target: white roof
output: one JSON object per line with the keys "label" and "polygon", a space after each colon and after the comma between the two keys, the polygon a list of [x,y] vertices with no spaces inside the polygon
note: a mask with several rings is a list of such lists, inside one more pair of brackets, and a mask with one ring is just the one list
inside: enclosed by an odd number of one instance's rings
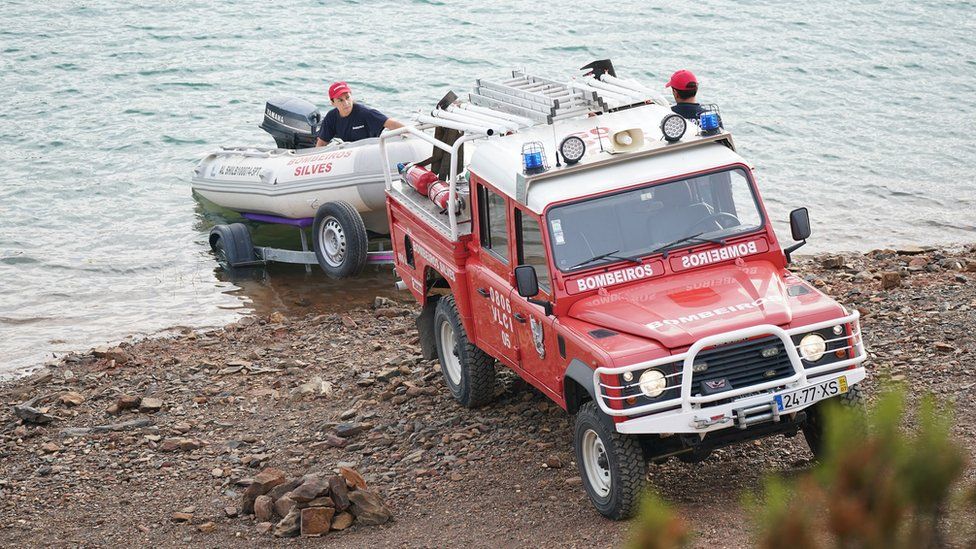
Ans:
{"label": "white roof", "polygon": [[[699,140],[696,125],[690,120],[684,138],[671,146],[662,139],[660,124],[665,115],[671,114],[670,109],[656,104],[642,106],[592,117],[558,121],[551,125],[540,125],[506,136],[494,137],[479,141],[471,157],[469,169],[505,194],[517,200],[517,183],[522,176],[522,145],[536,140],[542,143],[550,169],[536,181],[530,180],[525,204],[534,212],[540,213],[552,203],[634,185],[745,161],[742,157],[724,145],[713,142],[691,147],[683,146]],[[633,158],[611,163],[618,155],[602,152],[593,132],[597,127],[608,128],[610,133],[638,127],[644,132],[645,141],[640,151],[645,152],[675,146],[672,152],[656,154],[632,154]],[[594,139],[594,144],[588,144],[583,158],[577,166],[556,168],[556,143],[576,132],[585,133]],[[604,149],[609,148],[609,140],[605,135],[602,139]]]}

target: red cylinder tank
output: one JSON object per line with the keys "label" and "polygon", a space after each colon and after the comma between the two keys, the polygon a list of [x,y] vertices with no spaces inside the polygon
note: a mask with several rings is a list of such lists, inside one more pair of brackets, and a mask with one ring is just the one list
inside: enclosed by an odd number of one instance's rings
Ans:
{"label": "red cylinder tank", "polygon": [[430,185],[438,180],[438,176],[429,170],[419,166],[412,166],[405,174],[405,180],[418,192],[424,195],[428,195]]}

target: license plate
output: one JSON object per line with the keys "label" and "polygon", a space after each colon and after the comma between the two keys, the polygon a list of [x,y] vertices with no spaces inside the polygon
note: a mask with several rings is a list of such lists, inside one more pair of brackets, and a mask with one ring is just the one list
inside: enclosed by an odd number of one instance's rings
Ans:
{"label": "license plate", "polygon": [[848,392],[848,384],[845,376],[841,376],[835,379],[786,393],[776,395],[774,399],[780,412],[788,411],[796,408],[803,407],[812,403],[844,393]]}

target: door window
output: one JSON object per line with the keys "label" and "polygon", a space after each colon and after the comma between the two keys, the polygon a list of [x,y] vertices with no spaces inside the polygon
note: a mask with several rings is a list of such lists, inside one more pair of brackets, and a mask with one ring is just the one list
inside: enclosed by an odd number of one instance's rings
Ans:
{"label": "door window", "polygon": [[515,211],[517,228],[519,232],[518,249],[518,264],[533,266],[537,274],[539,289],[551,295],[551,289],[548,263],[540,225],[536,219],[517,209]]}
{"label": "door window", "polygon": [[482,248],[489,251],[504,263],[509,263],[509,242],[505,199],[499,195],[484,187],[479,185],[480,225],[481,231],[480,238]]}

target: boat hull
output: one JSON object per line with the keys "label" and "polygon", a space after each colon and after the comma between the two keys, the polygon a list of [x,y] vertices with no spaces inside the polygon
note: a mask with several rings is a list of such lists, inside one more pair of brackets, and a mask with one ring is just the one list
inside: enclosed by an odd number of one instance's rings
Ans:
{"label": "boat hull", "polygon": [[[327,148],[298,150],[243,148],[226,148],[207,155],[196,167],[191,183],[193,191],[206,200],[232,211],[265,214],[294,219],[313,217],[322,204],[333,201],[347,201],[362,215],[368,230],[379,233],[388,233],[385,203],[384,161],[376,138]],[[417,162],[430,156],[432,146],[420,140],[405,139],[388,144],[390,162],[385,167],[395,175],[397,163]]]}

